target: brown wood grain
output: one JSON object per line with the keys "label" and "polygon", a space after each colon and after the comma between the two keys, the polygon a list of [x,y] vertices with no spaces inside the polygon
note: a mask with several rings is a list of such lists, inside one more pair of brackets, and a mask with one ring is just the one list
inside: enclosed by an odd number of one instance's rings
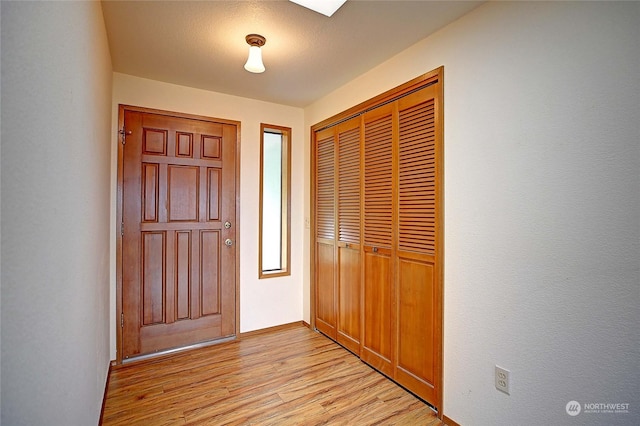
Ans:
{"label": "brown wood grain", "polygon": [[317,275],[316,280],[318,284],[316,287],[316,305],[315,309],[316,315],[316,327],[324,333],[335,339],[336,337],[336,325],[337,310],[335,278],[335,254],[334,252],[335,244],[329,244],[318,242],[316,246],[316,271]]}
{"label": "brown wood grain", "polygon": [[[118,215],[123,225],[124,235],[118,234],[118,285],[118,319],[123,325],[118,337],[118,360],[229,336],[237,334],[238,236],[238,123],[197,116],[126,106],[120,106],[120,123],[126,134],[125,143],[119,144],[119,184]],[[233,223],[229,230],[221,225],[226,221]],[[223,242],[228,238],[233,242],[228,248]]]}
{"label": "brown wood grain", "polygon": [[286,425],[355,424],[361,425],[384,424],[442,426],[431,408],[327,338],[297,323],[260,333],[249,334],[233,341],[125,365],[111,371],[102,420],[102,425],[211,425],[234,424]]}
{"label": "brown wood grain", "polygon": [[314,293],[314,326],[333,339],[337,339],[337,273],[336,260],[337,256],[336,247],[336,183],[336,145],[334,128],[317,134],[317,143],[314,149],[315,163],[317,167],[314,171],[314,203],[315,243],[313,248],[314,258],[314,280],[317,284]]}
{"label": "brown wood grain", "polygon": [[316,196],[314,202],[317,210],[316,217],[316,238],[335,239],[335,146],[333,130],[327,133],[319,134],[315,153],[317,168],[315,175],[315,180]]}
{"label": "brown wood grain", "polygon": [[389,255],[379,252],[365,251],[364,270],[365,280],[364,284],[363,325],[363,336],[361,346],[361,356],[363,360],[390,377],[393,377],[393,363],[394,359],[393,344],[393,300],[391,268],[391,261]]}
{"label": "brown wood grain", "polygon": [[445,426],[462,426],[444,414],[442,419]]}
{"label": "brown wood grain", "polygon": [[338,247],[338,267],[339,271],[338,286],[338,310],[337,333],[337,341],[351,351],[359,355],[360,351],[361,327],[361,310],[360,249],[349,247]]}
{"label": "brown wood grain", "polygon": [[[312,126],[312,227],[312,294],[315,298],[311,319],[317,329],[359,355],[361,359],[437,407],[442,407],[443,319],[443,186],[443,66],[324,121]],[[325,317],[337,310],[337,334],[333,323],[329,328]],[[358,311],[360,316],[359,325],[352,320]],[[354,348],[360,338],[360,349]]]}
{"label": "brown wood grain", "polygon": [[361,343],[361,222],[360,218],[361,206],[360,192],[361,188],[361,156],[360,144],[361,140],[360,119],[355,118],[335,126],[337,150],[337,234],[338,238],[337,257],[337,342],[359,356]]}

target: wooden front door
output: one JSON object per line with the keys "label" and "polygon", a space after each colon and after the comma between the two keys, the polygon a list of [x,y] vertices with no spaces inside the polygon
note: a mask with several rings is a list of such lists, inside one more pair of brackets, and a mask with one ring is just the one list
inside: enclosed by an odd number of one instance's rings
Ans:
{"label": "wooden front door", "polygon": [[120,212],[122,220],[121,237],[121,355],[118,359],[123,359],[236,335],[236,244],[237,222],[236,205],[237,123],[138,108],[121,106],[120,113],[122,150],[119,157],[121,176]]}

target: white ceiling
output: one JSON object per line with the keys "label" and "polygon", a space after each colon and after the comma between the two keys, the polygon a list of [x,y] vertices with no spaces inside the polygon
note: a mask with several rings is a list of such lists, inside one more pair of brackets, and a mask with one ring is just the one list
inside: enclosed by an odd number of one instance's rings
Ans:
{"label": "white ceiling", "polygon": [[[417,42],[478,6],[482,1],[391,1],[349,0],[330,18],[285,0],[205,1],[125,1],[103,0],[102,5],[109,41],[114,71],[171,83],[299,107],[304,107]],[[266,71],[261,74],[253,74],[242,69],[249,51],[244,36],[255,32],[266,37],[263,55]]]}

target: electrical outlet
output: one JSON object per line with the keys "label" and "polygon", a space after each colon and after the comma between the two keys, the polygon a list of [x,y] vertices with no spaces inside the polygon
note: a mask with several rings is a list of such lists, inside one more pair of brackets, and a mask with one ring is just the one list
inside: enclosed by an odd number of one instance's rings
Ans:
{"label": "electrical outlet", "polygon": [[509,395],[510,381],[510,371],[502,368],[496,365],[495,368],[495,386],[498,390],[503,392]]}

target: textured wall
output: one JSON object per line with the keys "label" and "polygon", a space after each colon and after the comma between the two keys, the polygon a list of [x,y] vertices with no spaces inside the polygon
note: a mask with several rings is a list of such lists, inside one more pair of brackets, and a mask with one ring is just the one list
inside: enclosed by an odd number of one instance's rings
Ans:
{"label": "textured wall", "polygon": [[[497,2],[486,4],[305,109],[305,125],[310,125],[434,68],[445,65],[445,350],[444,413],[462,425],[553,424],[638,424],[640,420],[640,114],[640,3]],[[583,403],[630,403],[630,414],[583,414],[570,418],[564,408],[571,399]],[[511,396],[494,389],[493,366],[497,364],[512,371]]]}
{"label": "textured wall", "polygon": [[96,2],[1,2],[2,132],[2,408],[1,423],[8,425],[90,425],[98,422],[109,360],[109,251],[111,64],[100,4]]}

